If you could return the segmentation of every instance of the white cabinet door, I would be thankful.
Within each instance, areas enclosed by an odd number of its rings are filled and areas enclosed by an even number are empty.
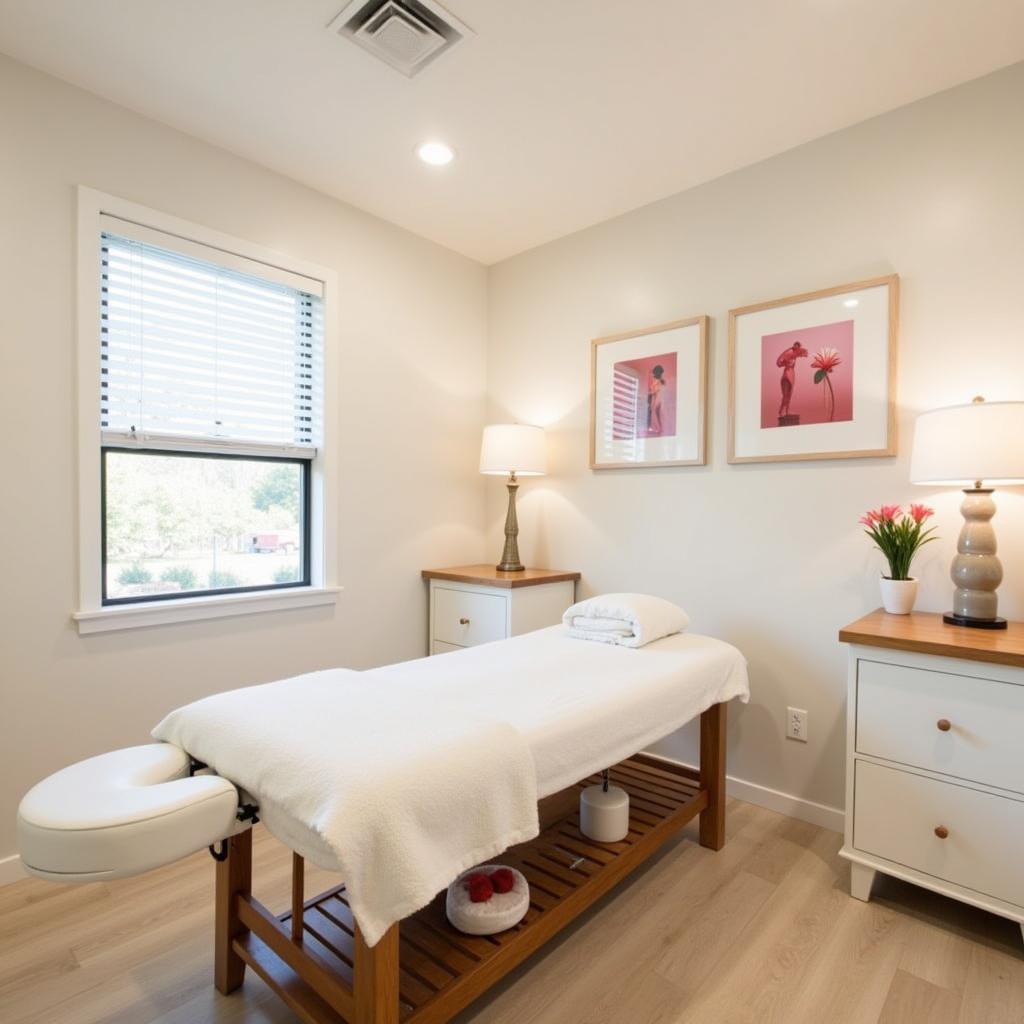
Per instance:
[[[1024,802],[860,760],[856,762],[853,847],[960,886],[1024,908],[1024,872],[1021,868],[1021,852],[1024,848]],[[945,839],[936,834],[936,829],[946,830]]]
[[[457,645],[445,643],[441,641],[435,640],[431,644],[431,655],[436,655],[458,651],[464,649]]]
[[[1017,792],[1024,792],[1024,686],[995,680],[861,659],[858,663],[856,749],[859,753]]]
[[[433,640],[462,647],[466,647],[505,638],[506,634],[507,618],[507,601],[504,597],[438,586],[434,590]]]

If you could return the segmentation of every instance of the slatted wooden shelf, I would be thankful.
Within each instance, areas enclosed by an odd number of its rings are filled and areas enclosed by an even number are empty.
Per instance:
[[[611,780],[630,794],[630,831],[621,843],[596,843],[579,832],[578,809],[562,816],[531,841],[509,850],[497,860],[521,870],[531,886],[531,903],[525,919],[514,928],[494,936],[480,937],[464,935],[453,928],[446,919],[443,892],[427,907],[401,922],[399,932],[399,1020],[425,1024],[445,1021],[528,956],[630,872],[707,806],[707,794],[700,790],[694,773],[662,767],[651,759],[637,756],[611,768]],[[343,884],[304,903],[302,948],[332,972],[351,993],[353,989],[356,931]],[[341,1024],[345,1020],[253,934],[235,940],[234,949],[307,1024]],[[282,936],[291,933],[290,911],[277,917]],[[596,776],[578,783],[577,790],[601,780]]]

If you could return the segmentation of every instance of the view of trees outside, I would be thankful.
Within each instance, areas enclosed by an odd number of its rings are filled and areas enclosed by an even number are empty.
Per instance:
[[[292,463],[110,450],[106,455],[105,497],[106,501],[107,598],[120,598],[293,582],[301,579],[302,552],[301,509],[302,466]]]

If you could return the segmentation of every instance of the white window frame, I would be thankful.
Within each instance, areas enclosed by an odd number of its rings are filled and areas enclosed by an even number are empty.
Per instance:
[[[332,270],[81,185],[77,190],[77,312],[79,600],[72,616],[81,634],[332,604],[337,600],[338,451],[338,409],[336,316],[337,276]],[[311,463],[310,585],[304,587],[103,606],[102,602],[100,369],[101,277],[100,237],[102,213],[321,282],[323,286],[324,320],[323,442]]]

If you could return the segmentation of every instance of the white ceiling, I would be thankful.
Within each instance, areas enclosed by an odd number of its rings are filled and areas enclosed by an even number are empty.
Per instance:
[[[448,0],[447,7],[477,33],[411,80],[324,28],[348,0],[0,0],[0,50],[86,89],[195,135],[488,263],[689,187],[855,122],[1024,59],[1024,4],[1019,0],[623,0]],[[455,146],[459,158],[447,168],[428,168],[414,158],[415,145],[434,136]]]

